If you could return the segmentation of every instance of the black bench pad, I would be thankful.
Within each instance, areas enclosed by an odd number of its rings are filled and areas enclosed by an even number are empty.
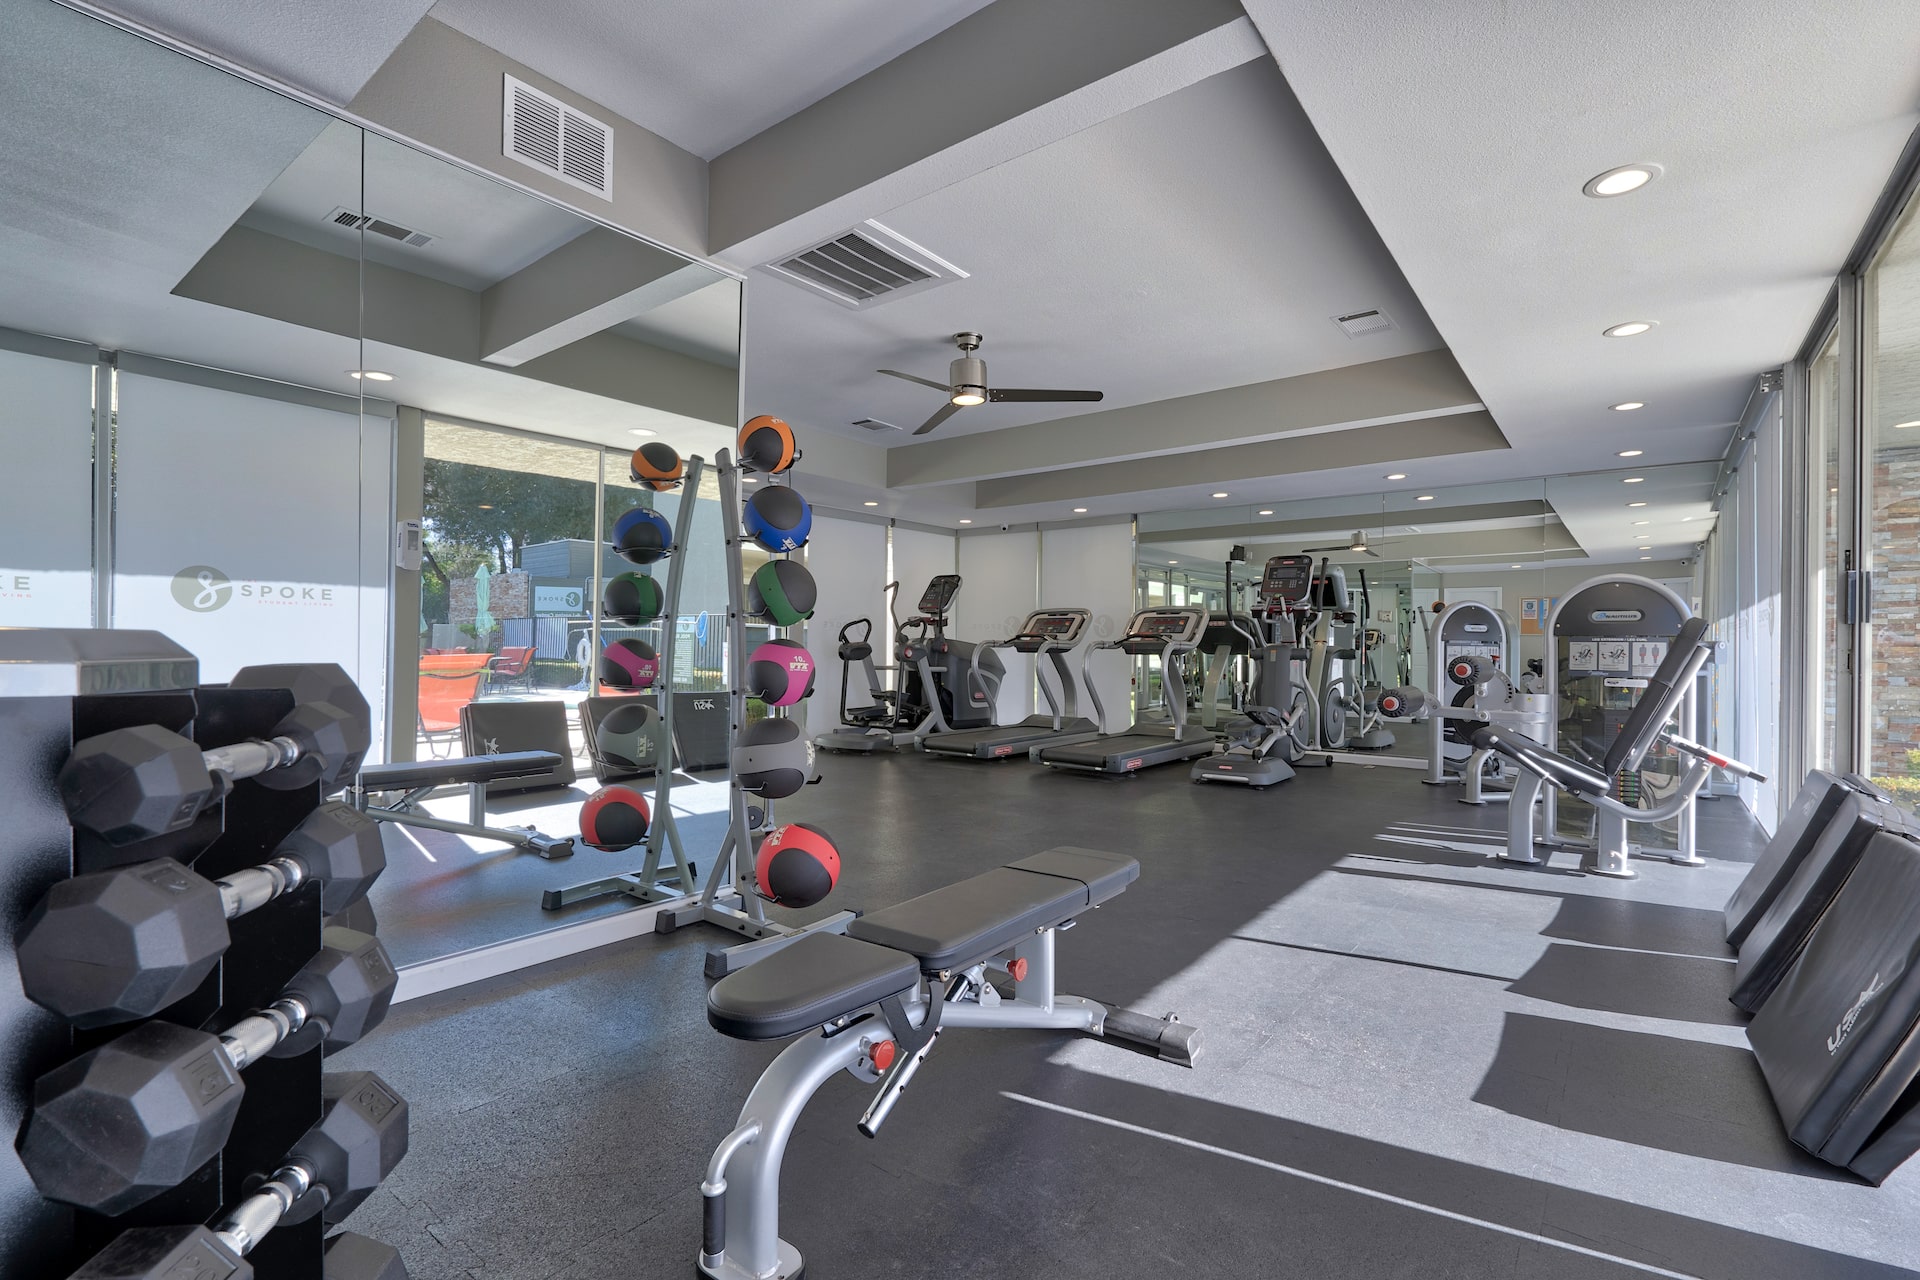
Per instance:
[[[1606,775],[1576,760],[1556,752],[1529,736],[1487,725],[1472,734],[1471,745],[1477,750],[1491,750],[1519,762],[1562,790],[1590,796],[1601,796],[1610,793],[1610,782]]]
[[[561,757],[552,751],[524,751],[438,760],[402,762],[365,766],[359,772],[359,786],[371,792],[410,790],[425,786],[461,785],[532,776],[552,771],[561,763]]]
[[[914,955],[926,972],[968,967],[1002,952],[1039,929],[1057,926],[1122,891],[1139,873],[1137,860],[1093,849],[1058,847],[890,907],[858,917],[848,925],[849,936]]]
[[[811,933],[774,954],[719,981],[708,992],[708,1020],[714,1028],[731,1037],[748,1040],[783,1039],[916,988],[920,968],[910,954],[835,934]]]

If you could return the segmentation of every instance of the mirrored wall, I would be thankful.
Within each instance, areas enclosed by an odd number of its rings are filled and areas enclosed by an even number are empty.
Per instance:
[[[1,96],[19,127],[0,140],[0,163],[11,176],[0,209],[0,441],[22,484],[0,511],[0,625],[150,627],[195,651],[208,682],[263,662],[339,662],[374,706],[375,759],[404,761],[537,747],[557,750],[566,764],[545,786],[488,796],[485,821],[574,836],[580,802],[598,783],[579,704],[598,688],[599,651],[620,638],[685,637],[674,669],[653,693],[718,687],[725,602],[717,492],[710,480],[667,493],[633,483],[628,456],[648,441],[710,459],[731,440],[739,399],[740,281],[539,198],[341,121],[46,0],[11,5]],[[454,833],[383,824],[391,863],[371,897],[383,937],[402,966],[627,909],[619,897],[543,911],[543,891],[637,867],[640,855],[585,850],[558,862]],[[632,506],[654,507],[668,520],[695,501],[678,614],[623,628],[600,615],[603,582],[632,566],[604,550],[605,533]],[[682,832],[697,849],[719,805],[687,774]],[[422,798],[421,811],[465,820],[469,796],[462,787]],[[402,543],[418,521],[417,561]],[[533,705],[502,719],[494,705]]]

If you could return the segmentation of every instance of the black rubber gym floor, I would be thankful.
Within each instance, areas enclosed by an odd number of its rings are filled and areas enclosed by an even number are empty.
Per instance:
[[[1182,766],[1117,780],[907,755],[827,758],[827,782],[780,806],[781,818],[819,822],[838,840],[846,867],[838,892],[817,910],[882,906],[1057,843],[1093,845],[1139,856],[1141,880],[1060,940],[1062,989],[1201,1024],[1208,1040],[1192,1071],[1094,1040],[1039,1033],[959,1031],[945,1036],[876,1141],[853,1128],[870,1091],[844,1075],[820,1091],[785,1160],[782,1233],[807,1255],[809,1278],[1027,1276],[1580,1277],[1822,1278],[1920,1276],[1920,1172],[1907,1168],[1876,1190],[1808,1158],[1785,1141],[1726,995],[1732,971],[1718,910],[1760,848],[1760,834],[1734,800],[1702,803],[1699,870],[1646,861],[1631,883],[1578,875],[1570,853],[1535,871],[1493,863],[1503,811],[1467,808],[1406,770],[1338,764],[1262,793],[1191,785]],[[704,1162],[776,1046],[733,1042],[705,1025],[701,957],[723,935],[702,931],[629,943],[401,1006],[380,1031],[330,1065],[379,1070],[412,1102],[412,1154],[349,1225],[400,1245],[417,1280],[691,1275]]]

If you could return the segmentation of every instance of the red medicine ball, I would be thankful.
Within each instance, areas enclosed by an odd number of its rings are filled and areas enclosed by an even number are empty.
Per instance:
[[[835,886],[840,869],[840,858],[832,839],[819,827],[804,823],[792,823],[773,829],[762,841],[755,860],[756,881],[760,894],[777,905],[794,908],[803,908],[819,903]]]
[[[644,796],[632,787],[614,785],[597,790],[582,805],[579,824],[582,842],[596,849],[618,851],[632,847],[645,839],[650,825],[650,808]]]

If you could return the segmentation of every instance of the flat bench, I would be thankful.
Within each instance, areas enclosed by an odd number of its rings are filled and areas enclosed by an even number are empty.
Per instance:
[[[485,807],[488,783],[550,774],[563,760],[552,751],[522,751],[436,760],[396,762],[363,767],[346,796],[353,806],[374,819],[505,843],[548,859],[567,857],[573,853],[573,839],[547,836],[527,827],[495,828],[486,825]],[[436,789],[464,784],[469,792],[469,820],[465,823],[433,817],[419,807]],[[400,792],[399,799],[375,803],[373,796]]]
[[[799,1251],[777,1236],[780,1163],[793,1128],[812,1094],[840,1070],[881,1086],[857,1127],[872,1138],[946,1027],[1070,1030],[1135,1042],[1169,1062],[1190,1067],[1200,1044],[1196,1028],[1054,991],[1055,937],[1084,913],[1122,893],[1140,874],[1137,860],[1097,850],[1063,845],[851,921],[845,934],[813,933],[717,983],[708,993],[708,1022],[731,1038],[762,1041],[813,1033],[788,1046],[762,1076],[743,1107],[737,1126],[716,1148],[702,1186],[706,1219],[697,1269],[709,1277],[793,1277],[803,1267]],[[1011,979],[1013,996],[989,977],[989,972]]]

